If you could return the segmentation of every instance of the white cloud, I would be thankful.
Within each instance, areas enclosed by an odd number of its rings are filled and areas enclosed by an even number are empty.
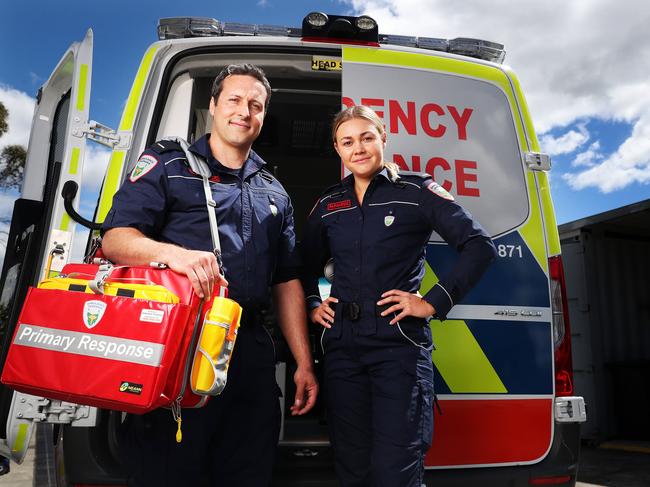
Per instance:
[[[573,152],[589,140],[589,134],[585,127],[581,126],[578,130],[571,130],[556,138],[549,134],[544,135],[540,139],[540,143],[542,150],[552,156],[556,155],[572,153]]]
[[[96,198],[110,158],[111,151],[108,149],[95,143],[87,142],[86,147],[82,177],[82,185],[84,188],[84,192],[91,194]]]
[[[600,163],[582,172],[571,174],[564,174],[563,177],[573,189],[579,190],[588,187],[598,187],[604,194],[621,189],[634,182],[645,184],[650,184],[650,121],[644,118],[635,124],[632,134],[615,152]]]
[[[603,159],[603,155],[600,151],[600,142],[596,141],[590,145],[586,151],[577,154],[571,164],[575,167],[579,167],[583,166],[590,167],[594,166],[596,162]]]
[[[35,103],[35,99],[25,93],[4,85],[0,85],[0,100],[5,106],[9,113],[8,122],[8,131],[0,139],[0,148],[6,145],[18,144],[27,147],[28,143]]]
[[[110,156],[111,151],[101,146],[94,143],[88,142],[86,146],[82,176],[81,190],[77,197],[78,205],[77,211],[80,215],[89,220],[92,220],[96,207],[100,188]],[[76,223],[75,235],[72,244],[71,257],[71,261],[80,262],[83,258],[89,231],[84,227]]]
[[[512,66],[520,78],[538,132],[544,134],[557,127],[567,127],[577,122],[594,118],[630,123],[633,133],[613,154],[594,162],[595,166],[565,177],[575,189],[591,186],[608,192],[635,182],[648,182],[650,175],[648,131],[650,124],[650,48],[650,11],[645,0],[630,0],[623,2],[600,0],[568,2],[557,0],[542,2],[534,0],[494,0],[488,3],[481,0],[466,0],[459,9],[458,3],[436,0],[344,0],[357,13],[366,13],[377,20],[382,33],[404,34],[446,38],[472,37],[504,43],[507,51],[506,63]]]

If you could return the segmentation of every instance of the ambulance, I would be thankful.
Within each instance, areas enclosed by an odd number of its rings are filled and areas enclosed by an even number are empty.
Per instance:
[[[342,107],[360,103],[374,108],[385,123],[388,139],[386,156],[406,171],[427,172],[479,220],[493,238],[499,255],[477,286],[451,312],[445,322],[431,321],[435,347],[432,353],[438,402],[432,448],[426,454],[426,483],[438,486],[482,486],[575,485],[578,464],[580,423],[586,420],[584,399],[574,394],[569,320],[559,239],[548,180],[550,158],[541,152],[520,82],[504,63],[504,45],[465,37],[452,39],[379,34],[378,22],[367,16],[352,17],[312,12],[304,18],[301,28],[222,22],[207,18],[168,18],[159,20],[158,39],[145,51],[117,128],[112,129],[89,118],[93,33],[69,48],[37,96],[21,198],[16,201],[0,284],[2,361],[5,357],[27,287],[56,274],[71,258],[80,232],[87,232],[86,250],[90,250],[115,193],[146,147],[165,136],[179,136],[194,142],[211,126],[208,108],[211,81],[226,64],[250,62],[263,68],[274,90],[263,130],[254,147],[288,191],[294,204],[298,238],[302,233],[307,215],[321,191],[345,175],[330,140],[330,121]],[[123,414],[17,393],[3,387],[0,399],[0,454],[22,462],[36,425],[45,446],[55,444],[52,469],[59,485],[124,485],[118,430]],[[323,399],[308,416],[295,418],[284,412],[275,480],[276,485],[336,485]],[[86,145],[90,139],[112,149],[93,216],[78,214]],[[426,254],[426,273],[420,293],[425,294],[452,267],[457,255],[433,233]],[[284,393],[283,402],[291,400],[293,363],[269,311],[265,321],[276,346],[278,382]],[[321,368],[320,330],[310,324],[316,368]]]

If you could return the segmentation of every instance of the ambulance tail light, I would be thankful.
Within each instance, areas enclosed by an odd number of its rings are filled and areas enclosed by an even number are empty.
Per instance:
[[[564,273],[562,261],[560,256],[549,257],[549,265],[553,335],[555,366],[555,390],[556,396],[571,396],[573,392],[573,372],[571,352],[571,339]]]

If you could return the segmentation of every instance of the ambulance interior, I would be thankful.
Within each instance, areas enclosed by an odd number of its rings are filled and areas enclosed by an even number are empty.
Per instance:
[[[212,81],[225,64],[250,62],[263,68],[272,86],[271,103],[260,135],[252,148],[268,163],[267,168],[278,178],[290,195],[293,203],[297,238],[301,239],[306,218],[321,192],[341,179],[341,162],[332,146],[330,131],[331,121],[341,106],[341,72],[311,71],[312,56],[303,54],[250,54],[234,57],[215,54],[188,57],[177,63],[170,77],[169,89],[164,99],[162,113],[150,132],[147,145],[164,136],[179,135],[192,142],[211,130],[211,117],[208,110]],[[294,418],[283,408],[285,420],[280,442],[308,441],[318,443],[327,441],[325,413],[322,407],[322,400],[307,417]],[[266,321],[276,344],[276,355],[280,362],[278,378],[286,402],[292,403],[295,391],[292,379],[295,365],[271,312]],[[321,351],[319,340],[321,329],[310,323],[310,334],[317,372],[320,376]]]

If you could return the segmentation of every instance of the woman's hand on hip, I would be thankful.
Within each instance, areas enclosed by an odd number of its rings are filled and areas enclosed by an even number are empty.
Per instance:
[[[379,306],[394,303],[380,314],[384,316],[391,314],[396,314],[389,324],[393,325],[408,316],[422,318],[426,318],[435,314],[435,308],[418,294],[414,294],[399,290],[395,289],[382,293],[382,299],[377,303]]]
[[[335,310],[329,305],[332,303],[338,303],[338,299],[330,296],[323,301],[318,307],[310,311],[310,318],[313,323],[319,324],[326,328],[331,328],[333,321],[334,323]]]

